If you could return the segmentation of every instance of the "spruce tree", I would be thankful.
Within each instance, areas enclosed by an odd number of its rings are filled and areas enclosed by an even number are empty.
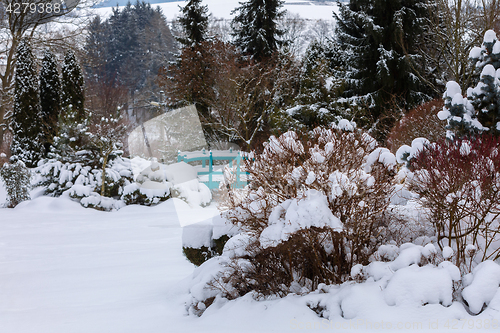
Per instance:
[[[58,121],[58,135],[54,138],[55,154],[58,159],[67,162],[87,162],[87,157],[83,155],[75,154],[79,151],[85,149],[87,144],[88,116],[84,106],[84,82],[80,66],[77,61],[73,51],[68,51],[65,55],[62,66],[61,95],[61,101],[62,109]]]
[[[482,47],[474,47],[470,53],[470,58],[473,65],[475,65],[475,76],[472,80],[478,84],[473,88],[469,87],[467,90],[467,98],[463,97],[462,92],[458,87],[458,83],[451,81],[446,84],[447,89],[443,97],[445,100],[445,105],[443,109],[438,115],[441,120],[447,120],[448,137],[451,138],[473,135],[486,131],[499,135],[500,131],[500,42],[493,30],[488,30],[485,34]]]
[[[38,82],[35,60],[33,55],[29,41],[26,39],[22,39],[18,46],[16,54],[16,64],[14,90],[14,107],[10,125],[13,136],[13,140],[11,146],[11,153],[16,156],[21,160],[29,167],[34,167],[43,156],[43,150],[42,146],[43,136],[43,129],[41,117]]]
[[[493,30],[488,30],[485,34],[483,44],[481,49],[477,51],[473,49],[471,57],[476,66],[476,81],[479,77],[479,81],[475,89],[469,88],[467,92],[467,96],[477,113],[477,118],[480,123],[494,132],[500,133],[500,42]],[[475,55],[479,55],[476,59]]]
[[[62,79],[61,83],[63,112],[72,114],[75,122],[80,123],[86,118],[84,107],[84,81],[81,68],[77,61],[73,51],[69,50],[65,54],[62,67]]]
[[[348,5],[339,2],[339,14],[334,14],[338,22],[336,32],[337,40],[346,55],[348,68],[345,79],[348,84],[345,91],[345,97],[363,96],[364,100],[369,107],[374,121],[380,117],[384,109],[395,104],[398,108],[409,109],[430,98],[432,92],[418,73],[426,73],[426,65],[418,54],[418,46],[422,41],[422,33],[428,23],[429,3],[425,0],[351,0]]]
[[[250,0],[240,3],[240,6],[231,12],[237,14],[232,22],[233,34],[235,38],[235,45],[239,47],[245,55],[249,55],[258,61],[270,56],[282,43],[280,38],[285,32],[278,27],[278,19],[284,15],[286,11],[280,11],[284,1],[280,0]]]
[[[46,50],[42,61],[42,66],[40,72],[40,96],[41,116],[43,125],[45,153],[47,154],[50,149],[50,145],[53,143],[53,139],[57,134],[58,120],[61,109],[61,85],[55,57],[49,50]]]
[[[180,7],[182,11],[182,16],[178,19],[185,33],[185,38],[177,38],[178,41],[185,46],[193,46],[199,44],[206,39],[209,18],[207,5],[201,6],[202,0],[188,0],[188,3],[184,7]]]

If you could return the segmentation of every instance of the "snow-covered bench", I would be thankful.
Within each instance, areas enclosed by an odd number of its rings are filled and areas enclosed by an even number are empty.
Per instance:
[[[209,189],[217,189],[220,183],[224,178],[224,169],[225,165],[213,165],[214,161],[222,160],[229,161],[229,167],[232,168],[235,161],[236,163],[236,180],[233,186],[237,188],[242,188],[247,184],[246,179],[247,172],[242,172],[240,167],[242,158],[241,152],[232,150],[232,148],[228,150],[213,150],[208,152],[204,149],[200,151],[188,152],[178,152],[177,159],[178,162],[184,161],[185,163],[192,162],[201,161],[201,165],[196,165],[195,167],[200,181],[206,184]]]

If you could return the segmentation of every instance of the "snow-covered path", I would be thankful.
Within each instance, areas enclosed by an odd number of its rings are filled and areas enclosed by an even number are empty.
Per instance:
[[[81,208],[79,204],[63,199],[41,197],[31,202],[23,203],[15,209],[0,209],[0,331],[12,333],[47,332],[168,332],[172,324],[172,315],[179,316],[183,309],[169,300],[175,291],[172,287],[192,272],[194,266],[184,259],[181,252],[181,231],[172,201],[153,208],[135,206],[127,207],[115,213],[107,213]]]

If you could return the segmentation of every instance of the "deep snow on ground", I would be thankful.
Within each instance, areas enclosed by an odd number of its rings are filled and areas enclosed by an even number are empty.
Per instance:
[[[288,13],[296,15],[306,19],[312,19],[333,20],[333,11],[337,9],[337,4],[333,2],[318,3],[314,2],[298,0],[287,0],[283,7]],[[215,18],[232,19],[231,11],[238,7],[240,0],[205,0],[202,4],[208,6],[209,11]],[[154,9],[158,6],[162,9],[163,13],[169,21],[180,15],[180,11],[179,6],[185,6],[186,2],[184,1],[177,1],[173,2],[157,3],[151,5]],[[111,7],[95,8],[95,12],[104,17],[111,15]],[[116,6],[116,2],[112,5]]]
[[[379,282],[358,284],[352,283],[332,287],[335,295],[347,293],[353,296],[344,300],[343,308],[350,311],[330,322],[319,318],[308,306],[326,294],[290,295],[282,299],[255,301],[248,295],[237,300],[212,305],[200,318],[186,315],[185,304],[190,298],[187,290],[194,267],[181,254],[181,230],[177,210],[191,208],[178,199],[172,199],[155,207],[131,206],[109,213],[83,208],[77,203],[65,198],[39,197],[33,192],[35,199],[21,204],[14,209],[0,208],[0,332],[15,333],[64,333],[191,332],[253,332],[340,331],[363,332],[381,331],[391,326],[392,331],[445,332],[497,332],[498,328],[483,329],[486,320],[499,319],[500,297],[496,297],[488,310],[478,316],[470,316],[458,302],[447,308],[438,304],[389,306],[384,300]],[[197,211],[200,216],[213,216],[213,207]],[[0,187],[0,200],[5,197],[4,189]]]

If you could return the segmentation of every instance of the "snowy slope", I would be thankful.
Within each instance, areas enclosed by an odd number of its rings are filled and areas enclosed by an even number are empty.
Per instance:
[[[332,20],[332,13],[337,7],[336,2],[328,2],[320,3],[312,1],[294,0],[286,0],[284,7],[290,14],[297,14],[306,19],[313,19]],[[206,0],[202,2],[207,5],[209,10],[215,18],[232,19],[231,12],[234,9],[239,6],[240,0]],[[180,14],[179,6],[184,6],[186,2],[184,1],[176,1],[172,2],[168,2],[151,4],[154,7],[159,6],[168,20],[171,20]],[[108,17],[111,13],[111,7],[94,9],[102,17]],[[115,1],[112,5],[116,5]]]

